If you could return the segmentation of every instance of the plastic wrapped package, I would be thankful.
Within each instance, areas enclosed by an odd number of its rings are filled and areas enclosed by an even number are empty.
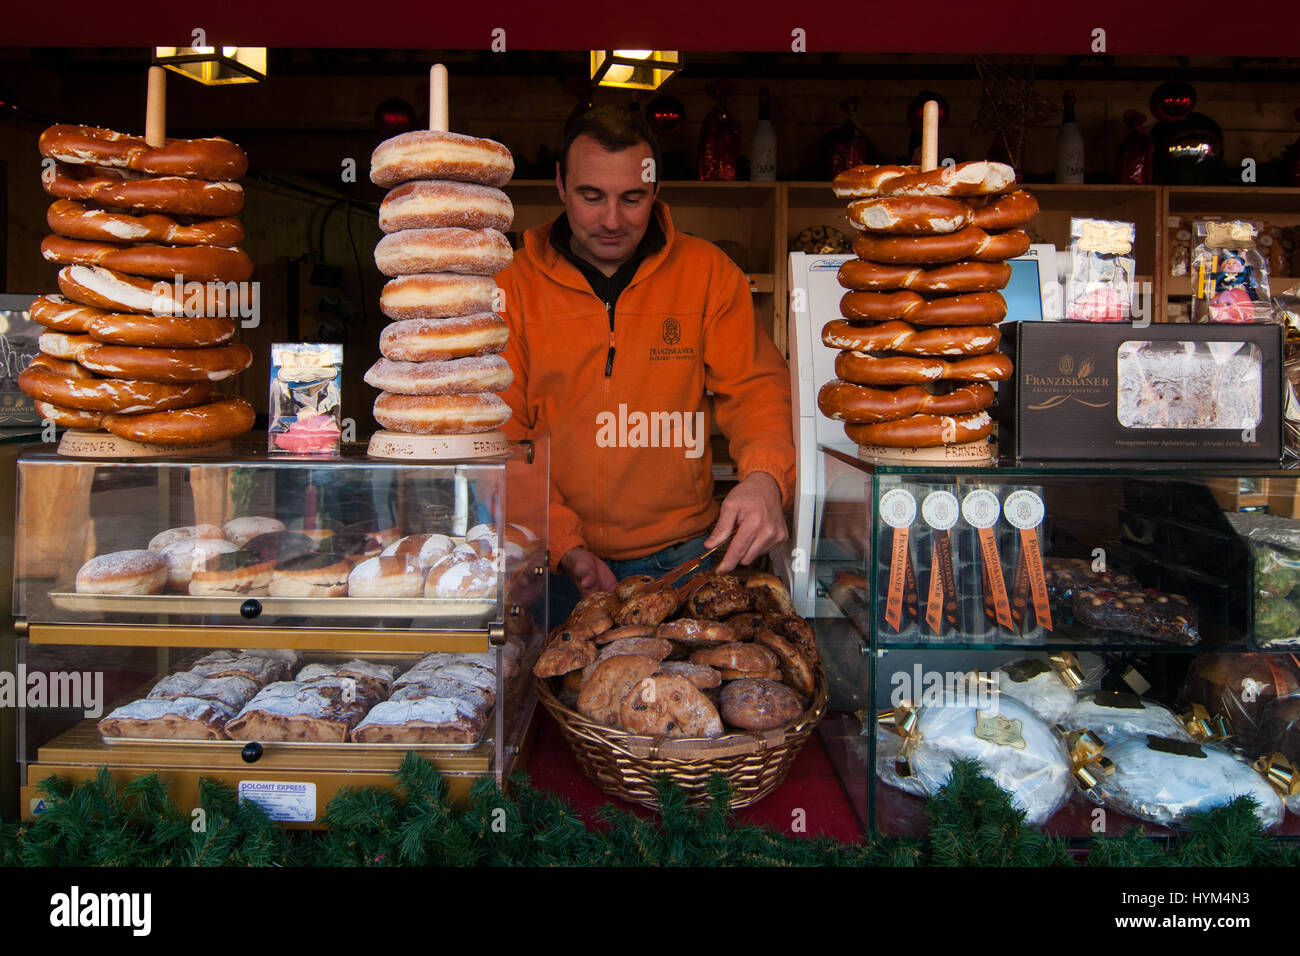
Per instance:
[[[1133,735],[1108,743],[1105,754],[1114,765],[1113,773],[1103,777],[1098,790],[1106,805],[1135,818],[1160,825],[1177,826],[1190,814],[1223,806],[1240,796],[1251,796],[1256,802],[1262,827],[1270,829],[1280,824],[1284,813],[1284,801],[1263,776],[1248,763],[1222,747],[1144,735]]]
[[[1300,674],[1285,654],[1226,654],[1200,655],[1190,666],[1178,701],[1180,708],[1201,705],[1210,717],[1222,720],[1235,742],[1253,755],[1265,752],[1266,746],[1258,742],[1265,709],[1272,702],[1300,691]]]
[[[916,569],[918,558],[918,539],[923,528],[919,521],[920,501],[924,496],[924,490],[913,482],[891,483],[886,491],[886,482],[881,482],[878,519],[876,526],[878,556],[875,586],[879,638],[884,642],[916,640],[921,634],[921,612]]]
[[[1277,764],[1277,754],[1281,756],[1291,767],[1281,766],[1294,775],[1294,768],[1300,767],[1300,692],[1271,701],[1263,710],[1258,734],[1256,738],[1255,749],[1261,755],[1256,770],[1267,771],[1270,765]],[[1287,792],[1283,794],[1287,808],[1291,813],[1300,815],[1300,784],[1288,782],[1281,784]]]
[[[896,762],[905,741],[887,727],[877,725],[877,768],[880,779],[890,785],[919,796],[930,796],[947,782],[954,760],[974,759],[997,785],[1010,794],[1014,805],[1025,812],[1028,825],[1041,826],[1067,802],[1073,789],[1069,758],[1062,742],[1048,725],[1022,704],[1010,699],[998,699],[996,711],[981,711],[973,706],[928,707],[916,711],[915,744],[908,759],[911,775],[902,774]]]
[[[1193,297],[1193,321],[1201,322],[1252,323],[1274,321],[1270,299],[1267,262],[1258,249],[1259,230],[1257,224],[1247,221],[1205,221],[1196,223],[1196,244],[1192,259]]]
[[[1132,246],[1136,236],[1136,225],[1128,222],[1076,218],[1071,220],[1070,271],[1067,276],[1065,294],[1065,317],[1071,321],[1122,322],[1130,319],[1135,269]]]
[[[1185,741],[1193,740],[1184,724],[1172,710],[1158,703],[1130,694],[1108,691],[1100,691],[1079,698],[1072,716],[1062,723],[1068,730],[1089,729],[1108,743],[1124,735],[1152,735]]]
[[[1265,650],[1300,645],[1300,523],[1283,518],[1248,528],[1246,535],[1252,558],[1253,574],[1253,637],[1255,646]]]
[[[1101,664],[1080,663],[1072,654],[1062,652],[1051,655],[1051,659],[1029,658],[1007,661],[995,671],[1001,700],[1010,699],[1024,706],[1050,725],[1067,723],[1076,710],[1079,690],[1088,687],[1100,677]]]

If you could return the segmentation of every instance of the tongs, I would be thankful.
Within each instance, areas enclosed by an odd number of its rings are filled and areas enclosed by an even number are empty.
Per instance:
[[[675,586],[677,581],[683,578],[688,578],[707,563],[714,564],[719,551],[724,553],[733,538],[731,534],[722,542],[707,550],[697,557],[683,562],[659,578],[636,590],[656,590],[666,585],[671,584]]]

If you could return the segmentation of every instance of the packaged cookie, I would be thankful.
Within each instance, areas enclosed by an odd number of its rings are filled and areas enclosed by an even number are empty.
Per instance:
[[[1258,228],[1254,222],[1239,221],[1205,221],[1196,223],[1197,244],[1192,259],[1193,297],[1193,320],[1197,322],[1251,323],[1273,321],[1268,278],[1268,265],[1258,247]]]
[[[901,709],[881,714],[877,729],[877,771],[882,782],[919,796],[931,796],[948,781],[953,761],[964,759],[977,761],[988,776],[1010,794],[1014,805],[1025,812],[1030,826],[1041,826],[1066,803],[1072,791],[1071,766],[1063,742],[1044,721],[1023,705],[1012,699],[998,699],[995,707],[985,711],[973,706],[922,707],[913,712]]]
[[[342,345],[329,343],[287,343],[272,345],[269,404],[268,451],[274,453],[337,455],[340,449],[341,433],[340,429]]]
[[[1130,320],[1136,267],[1132,249],[1136,236],[1136,225],[1128,222],[1076,218],[1071,220],[1070,270],[1067,275],[1065,291],[1065,315],[1070,321],[1121,322]]]
[[[1266,830],[1281,824],[1285,812],[1282,798],[1250,763],[1219,746],[1145,735],[1129,735],[1107,743],[1105,755],[1113,765],[1113,772],[1103,777],[1098,788],[1106,805],[1140,820],[1166,826],[1178,826],[1191,814],[1227,805],[1241,795],[1255,799],[1260,822]]]

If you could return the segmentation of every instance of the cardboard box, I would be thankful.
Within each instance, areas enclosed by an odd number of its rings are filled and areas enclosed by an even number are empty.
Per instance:
[[[1011,334],[1004,334],[1003,349],[1014,349],[1015,375],[999,387],[1000,446],[1020,459],[1189,461],[1237,460],[1274,461],[1281,459],[1281,327],[1276,325],[1179,324],[1061,323],[1015,323]]]

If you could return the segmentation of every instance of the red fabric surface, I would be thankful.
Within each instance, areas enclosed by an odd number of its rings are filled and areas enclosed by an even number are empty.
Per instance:
[[[862,832],[819,737],[814,733],[798,754],[786,781],[771,794],[756,804],[737,812],[737,823],[769,826],[787,835],[812,837],[827,836],[849,842],[862,840]],[[558,726],[547,712],[539,708],[536,717],[538,724],[533,750],[525,769],[535,787],[562,796],[586,822],[593,822],[593,811],[609,802],[653,819],[654,811],[611,797],[600,790],[584,776]],[[796,834],[791,827],[801,818],[806,832]]]

